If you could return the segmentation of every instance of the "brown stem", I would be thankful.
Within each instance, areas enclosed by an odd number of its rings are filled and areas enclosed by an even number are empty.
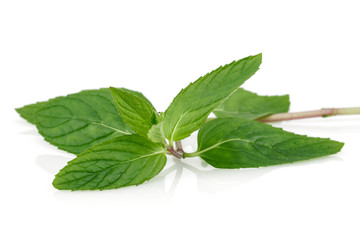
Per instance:
[[[326,117],[338,115],[347,115],[360,114],[360,107],[356,107],[352,108],[326,108],[318,110],[306,111],[301,112],[285,113],[281,113],[269,115],[269,116],[257,119],[255,120],[262,122],[275,122],[279,121],[292,120],[308,118],[322,117]],[[210,121],[215,118],[207,118],[206,122]]]
[[[283,113],[273,114],[269,116],[263,118],[257,119],[258,121],[263,122],[274,122],[288,120],[302,119],[306,118],[323,117],[339,115],[341,115],[360,114],[360,108],[324,108],[324,109],[309,111],[298,112],[290,113]]]

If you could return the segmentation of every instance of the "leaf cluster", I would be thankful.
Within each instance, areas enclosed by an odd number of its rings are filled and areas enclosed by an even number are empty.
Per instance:
[[[159,113],[151,103],[142,93],[124,88],[107,88],[84,91],[25,106],[16,110],[24,119],[35,125],[45,140],[58,148],[77,155],[77,157],[68,163],[56,176],[53,185],[59,190],[102,190],[140,184],[158,175],[166,164],[166,154],[172,154],[177,157],[200,157],[215,168],[244,168],[268,166],[294,162],[333,154],[341,150],[343,143],[327,139],[309,137],[288,132],[257,121],[260,118],[275,113],[287,112],[289,108],[289,96],[260,96],[239,87],[259,69],[263,55],[258,54],[222,66],[191,83],[177,95],[164,113]],[[190,153],[175,150],[174,143],[187,137],[198,129],[198,148],[196,152]],[[218,117],[214,120],[206,121],[211,111]]]

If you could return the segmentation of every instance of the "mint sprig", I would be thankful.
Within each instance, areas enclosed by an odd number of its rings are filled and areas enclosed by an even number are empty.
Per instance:
[[[140,184],[156,176],[166,165],[166,154],[179,158],[200,157],[213,166],[219,168],[238,168],[261,167],[295,162],[337,153],[343,148],[343,143],[324,138],[317,138],[294,134],[261,122],[266,122],[322,116],[360,114],[360,108],[325,109],[298,113],[287,113],[289,109],[289,96],[260,96],[239,87],[258,70],[263,56],[259,54],[236,61],[212,71],[189,85],[178,94],[164,113],[158,113],[149,100],[139,92],[123,88],[116,88],[89,90],[28,105],[15,110],[25,119],[35,125],[45,140],[61,149],[78,155],[75,159],[69,162],[56,176],[53,185],[59,190],[97,190],[111,189]],[[199,129],[197,152],[189,153],[183,151],[180,141]],[[213,119],[207,118],[212,111],[219,118]]]

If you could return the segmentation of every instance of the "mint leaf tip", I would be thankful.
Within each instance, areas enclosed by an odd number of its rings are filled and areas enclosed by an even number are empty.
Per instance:
[[[37,102],[37,103],[26,105],[22,107],[16,108],[15,109],[15,110],[21,117],[27,121],[32,124],[35,124],[35,113],[41,108],[45,105],[45,102]]]

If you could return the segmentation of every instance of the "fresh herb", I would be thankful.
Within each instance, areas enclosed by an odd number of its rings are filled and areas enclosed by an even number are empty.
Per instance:
[[[35,125],[45,140],[61,149],[78,155],[57,174],[53,183],[55,188],[63,190],[96,190],[111,189],[133,185],[138,185],[156,176],[166,165],[166,154],[179,158],[200,157],[215,168],[252,168],[296,162],[337,153],[343,148],[343,143],[324,138],[309,137],[288,132],[261,122],[268,122],[322,116],[353,114],[360,114],[360,108],[327,109],[298,113],[287,113],[289,109],[289,96],[260,96],[238,87],[258,71],[263,56],[259,54],[236,61],[212,71],[189,85],[178,94],[164,113],[158,113],[149,100],[141,93],[123,88],[116,88],[89,90],[25,106],[16,110],[24,119]],[[181,140],[189,136],[198,129],[198,150],[192,153],[184,152],[181,145]],[[212,111],[218,118],[207,118]]]

